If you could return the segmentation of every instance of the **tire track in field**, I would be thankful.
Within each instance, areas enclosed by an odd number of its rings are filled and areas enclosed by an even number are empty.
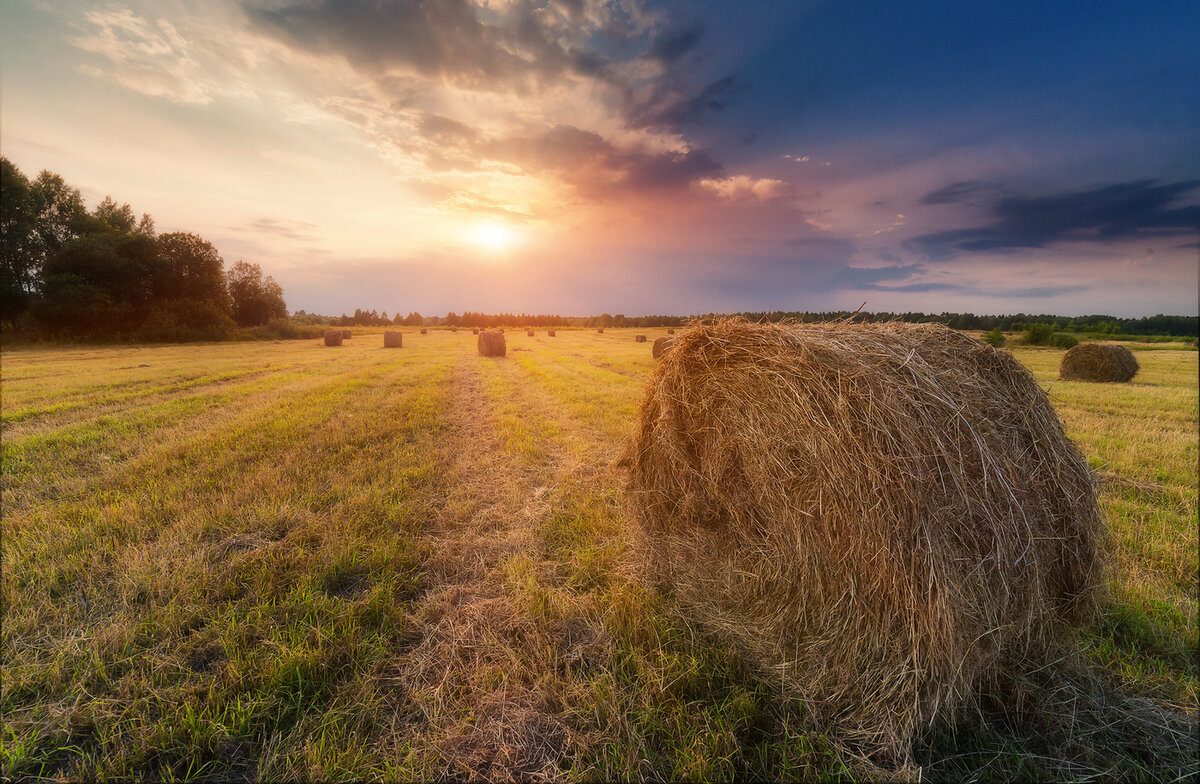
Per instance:
[[[549,637],[514,591],[529,570],[545,569],[536,532],[539,519],[550,513],[548,472],[561,458],[555,453],[524,461],[505,446],[499,430],[503,412],[486,391],[478,357],[464,356],[453,373],[452,434],[446,446],[451,457],[448,493],[428,534],[428,588],[416,613],[420,624],[420,641],[401,658],[396,677],[408,687],[424,718],[412,746],[428,750],[425,766],[434,777],[477,778],[489,780],[561,778],[576,739],[561,714],[568,708],[545,682],[560,658],[562,640]]]

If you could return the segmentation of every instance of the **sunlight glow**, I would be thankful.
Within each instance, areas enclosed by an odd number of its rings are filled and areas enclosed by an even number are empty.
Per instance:
[[[490,222],[477,225],[471,235],[471,239],[478,245],[487,250],[495,252],[501,252],[513,247],[519,236],[510,227],[498,223]]]

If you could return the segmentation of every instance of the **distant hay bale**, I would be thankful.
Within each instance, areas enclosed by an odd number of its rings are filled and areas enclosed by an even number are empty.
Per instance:
[[[472,329],[472,333],[473,335],[477,335],[479,334],[479,330],[477,329]]]
[[[648,342],[645,334],[640,334],[635,336],[635,342],[640,343]]]
[[[675,338],[667,337],[662,337],[655,340],[652,349],[652,356],[656,359],[660,358],[665,352],[671,348],[675,341]]]
[[[532,330],[527,330],[526,332],[527,336],[531,337],[535,336],[535,332]]]
[[[420,330],[420,334],[424,335],[427,334],[427,329],[425,328],[421,328]]]
[[[604,328],[599,328],[595,331],[597,331],[597,333],[603,334],[604,332]]]
[[[481,356],[490,357],[501,357],[506,356],[506,344],[504,335],[500,332],[492,332],[484,331],[479,334],[478,341],[478,351]]]
[[[673,329],[668,329],[667,332],[668,335],[674,335],[675,333],[675,329],[671,328]]]
[[[324,334],[324,342],[325,346],[341,346],[343,343],[343,332],[339,329],[327,329]]]
[[[1136,375],[1140,368],[1139,364],[1131,351],[1124,346],[1095,343],[1083,343],[1070,348],[1063,356],[1060,369],[1060,380],[1099,382],[1128,382]]]
[[[1078,629],[1092,617],[1102,587],[1101,519],[1089,470],[1032,374],[1012,357],[965,335],[937,325],[869,324],[760,325],[728,321],[686,329],[653,370],[640,410],[636,433],[622,462],[630,471],[627,494],[650,574],[673,589],[677,603],[712,631],[744,651],[776,684],[804,704],[804,719],[872,755],[907,761],[913,740],[933,723],[966,714],[977,695],[1077,644]]]
[[[345,329],[341,330],[343,339],[348,339],[352,338],[352,331],[349,329]]]
[[[402,347],[402,333],[398,331],[384,331],[384,347]]]
[[[547,336],[550,337],[554,337],[557,335],[556,334],[555,330],[551,329],[547,331]]]
[[[451,327],[451,328],[449,331],[452,333],[457,333],[457,327]]]

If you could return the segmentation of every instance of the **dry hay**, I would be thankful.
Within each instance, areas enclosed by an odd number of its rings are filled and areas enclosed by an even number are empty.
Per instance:
[[[348,339],[352,338],[352,333],[350,329],[345,329],[341,330],[343,339]]]
[[[556,331],[552,329],[547,331],[547,336],[550,337],[555,337],[556,335]]]
[[[647,341],[647,337],[643,334],[635,335],[635,342],[639,343],[643,343]]]
[[[806,721],[866,754],[901,762],[909,759],[913,741],[937,721],[951,721],[1009,677],[1042,665],[1077,642],[1077,629],[1093,615],[1102,584],[1101,521],[1090,472],[1031,373],[1010,356],[960,333],[935,325],[863,324],[756,325],[727,321],[688,328],[655,367],[641,405],[636,433],[622,462],[630,469],[628,496],[651,576],[673,589],[679,606],[743,651],[789,695],[802,700]]]
[[[501,357],[506,356],[506,344],[504,335],[500,332],[489,332],[485,331],[480,333],[478,340],[478,351],[481,356],[490,357]]]
[[[332,329],[327,329],[324,334],[324,342],[325,346],[341,346],[343,343],[343,335],[342,330]]]
[[[402,333],[398,331],[384,331],[384,347],[402,347]]]
[[[532,337],[536,334],[533,330],[527,330],[526,332],[527,336]]]
[[[668,329],[667,332],[668,335],[674,335],[675,333],[675,329],[671,328],[673,329]]]
[[[424,335],[427,334],[427,329],[425,328],[421,328],[420,330],[420,334]]]
[[[652,354],[653,358],[658,359],[667,351],[672,347],[676,339],[671,337],[661,337],[656,339],[652,347]]]
[[[1067,380],[1097,382],[1128,382],[1136,375],[1140,367],[1132,352],[1125,346],[1095,343],[1083,343],[1069,349],[1063,356],[1060,369],[1060,380]]]

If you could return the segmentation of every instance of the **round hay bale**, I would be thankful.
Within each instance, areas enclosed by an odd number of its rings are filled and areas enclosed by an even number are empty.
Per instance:
[[[450,330],[451,333],[457,333],[457,331],[458,331],[456,327],[452,327]]]
[[[1060,379],[1093,382],[1128,382],[1136,375],[1140,367],[1132,352],[1126,346],[1095,343],[1083,343],[1069,349],[1063,356],[1060,368]]]
[[[604,333],[604,328],[599,328],[595,331],[597,331],[597,333],[602,334]]]
[[[425,328],[421,328],[420,330],[420,334],[424,335],[427,334],[427,329]]]
[[[343,331],[339,329],[327,329],[324,334],[324,342],[325,346],[341,346],[343,343]]]
[[[481,356],[490,357],[501,357],[506,356],[506,343],[504,335],[500,332],[489,332],[485,331],[480,333],[478,340],[478,351]]]
[[[647,338],[644,334],[640,334],[635,336],[635,342],[639,343],[643,343],[647,342]]]
[[[550,337],[554,337],[557,335],[556,334],[555,330],[551,329],[547,331],[547,336]]]
[[[398,331],[384,331],[384,347],[402,347],[402,333]]]
[[[662,337],[657,339],[656,339],[652,347],[652,354],[653,358],[658,359],[668,350],[672,347],[675,341],[675,338],[669,337]]]
[[[651,576],[672,588],[677,601],[700,622],[741,650],[786,693],[803,701],[805,719],[870,754],[906,760],[914,738],[937,720],[954,720],[983,692],[1077,644],[1078,629],[1092,617],[1104,578],[1099,544],[1102,523],[1089,470],[1032,374],[1011,356],[944,326],[889,324],[762,325],[728,321],[686,329],[655,366],[641,405],[636,433],[622,462],[630,471],[627,495]]]
[[[348,339],[352,338],[352,333],[350,329],[344,329],[341,330],[343,339]]]
[[[671,328],[673,329],[668,329],[667,332],[668,335],[674,335],[675,333],[675,329]]]
[[[472,329],[472,334],[474,335],[478,335],[479,333],[479,329]]]
[[[531,337],[535,336],[535,332],[532,330],[527,330],[526,332],[527,336]]]

